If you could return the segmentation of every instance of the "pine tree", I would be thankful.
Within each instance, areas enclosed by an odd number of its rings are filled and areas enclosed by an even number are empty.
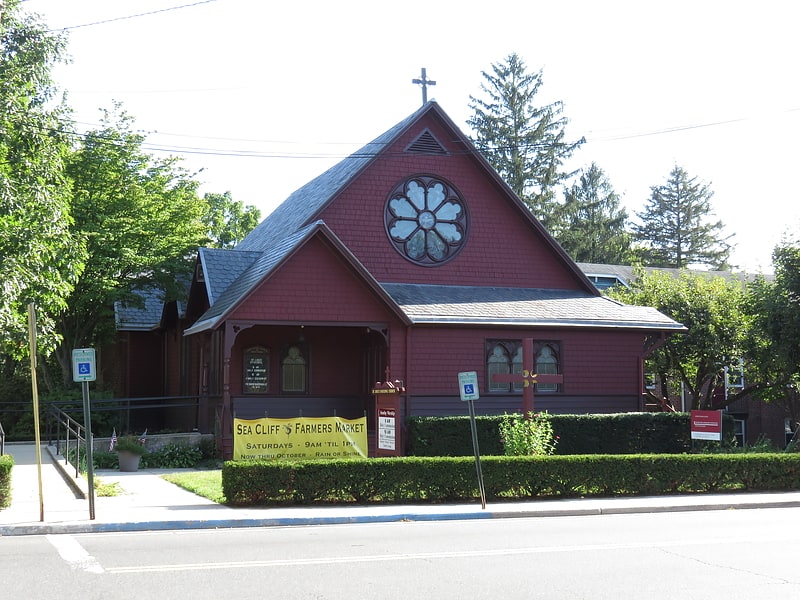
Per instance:
[[[473,143],[511,188],[530,208],[536,217],[547,226],[556,207],[555,188],[574,174],[563,171],[563,164],[585,140],[565,142],[565,128],[569,120],[562,116],[564,104],[556,102],[542,106],[535,106],[536,95],[542,84],[542,71],[529,73],[522,59],[513,52],[503,63],[492,64],[492,73],[482,72],[485,82],[480,85],[486,99],[470,96],[470,107],[474,112],[467,122],[474,132]]]
[[[631,260],[631,236],[626,230],[628,215],[626,210],[620,207],[620,200],[602,169],[593,163],[581,174],[579,182],[565,190],[564,204],[561,209],[563,214],[558,228],[552,232],[556,239],[575,261],[580,262],[612,264],[628,264]]]
[[[727,241],[733,236],[722,237],[723,223],[719,221],[713,222],[708,219],[713,215],[710,201],[713,194],[708,185],[697,181],[696,177],[690,178],[686,171],[676,165],[664,185],[651,187],[651,196],[644,210],[636,214],[642,224],[633,224],[633,233],[636,241],[640,242],[643,262],[648,266],[675,268],[685,268],[692,264],[706,265],[719,270],[729,268],[728,261],[732,247]]]

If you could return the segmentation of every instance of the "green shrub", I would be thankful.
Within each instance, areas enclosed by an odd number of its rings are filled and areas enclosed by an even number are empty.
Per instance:
[[[558,443],[554,453],[561,455],[590,454],[633,454],[656,453],[674,454],[691,452],[694,446],[690,436],[689,413],[620,413],[589,415],[550,414],[549,418]],[[408,455],[421,456],[471,456],[473,452],[470,421],[468,416],[453,417],[412,417],[407,420],[406,435],[406,451]],[[480,451],[483,456],[505,454],[499,429],[504,416],[480,416],[475,419]],[[723,429],[726,439],[730,438],[734,422],[730,415],[723,415]],[[713,447],[719,451],[719,443],[715,442]]]
[[[481,460],[486,498],[493,501],[526,498],[587,497],[592,496],[685,493],[715,491],[800,489],[800,455],[781,453],[761,454],[680,454],[509,456],[489,456]],[[279,461],[225,462],[222,471],[223,494],[231,504],[264,505],[295,503],[362,502],[431,502],[476,501],[480,496],[474,457],[400,457],[351,460],[283,462]]]
[[[140,465],[143,468],[189,468],[195,466],[202,458],[202,452],[197,448],[182,444],[173,444],[168,444],[157,450],[152,451],[143,456]]]
[[[2,455],[0,458],[0,508],[4,508],[10,505],[11,501],[11,478],[14,461],[12,455]]]
[[[511,456],[534,455],[552,455],[557,445],[557,439],[554,434],[550,416],[546,413],[530,413],[529,418],[525,419],[517,415],[504,415],[499,426],[499,432],[505,455]]]

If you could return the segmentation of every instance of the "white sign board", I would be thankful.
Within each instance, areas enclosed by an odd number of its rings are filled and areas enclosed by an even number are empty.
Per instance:
[[[477,372],[473,371],[469,372],[462,372],[458,374],[461,401],[470,401],[479,399]]]
[[[394,451],[396,448],[396,411],[392,409],[379,408],[378,413],[378,448],[384,450],[389,450]]]
[[[92,348],[85,348],[83,349],[73,349],[72,354],[73,376],[73,382],[96,381],[96,367],[95,350]]]

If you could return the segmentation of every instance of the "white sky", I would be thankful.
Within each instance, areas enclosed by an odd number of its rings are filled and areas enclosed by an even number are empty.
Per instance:
[[[411,83],[423,66],[436,84],[427,91],[468,135],[469,95],[480,95],[481,73],[516,51],[531,71],[544,69],[540,103],[563,100],[571,139],[587,138],[570,166],[580,169],[594,161],[604,170],[632,216],[643,208],[653,186],[662,184],[676,164],[712,187],[714,209],[737,245],[732,262],[750,271],[771,271],[770,253],[785,233],[800,234],[800,194],[797,187],[800,129],[800,4],[791,0],[676,0],[657,2],[610,0],[508,0],[476,1],[406,0],[400,4],[357,0],[209,0],[26,0],[24,9],[41,14],[50,29],[87,25],[69,30],[71,64],[57,69],[56,80],[66,91],[80,128],[87,129],[99,123],[100,110],[118,99],[147,136],[147,148],[185,157],[186,168],[200,170],[201,192],[232,192],[234,199],[258,206],[264,217],[294,190],[416,110],[421,105],[421,88]],[[119,19],[152,11],[156,14]]]

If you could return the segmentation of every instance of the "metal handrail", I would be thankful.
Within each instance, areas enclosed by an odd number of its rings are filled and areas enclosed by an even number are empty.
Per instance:
[[[69,464],[69,458],[71,439],[69,434],[73,434],[75,447],[75,478],[79,476],[81,449],[82,442],[85,442],[85,435],[86,431],[84,425],[74,419],[64,411],[56,406],[51,405],[48,409],[50,419],[55,420],[56,428],[55,444],[58,454],[63,456],[65,466]],[[64,444],[62,452],[61,437],[61,430],[63,426],[64,432]],[[54,441],[51,435],[50,444]]]
[[[0,425],[0,456],[3,456],[4,454],[5,437],[5,433],[1,422]]]

